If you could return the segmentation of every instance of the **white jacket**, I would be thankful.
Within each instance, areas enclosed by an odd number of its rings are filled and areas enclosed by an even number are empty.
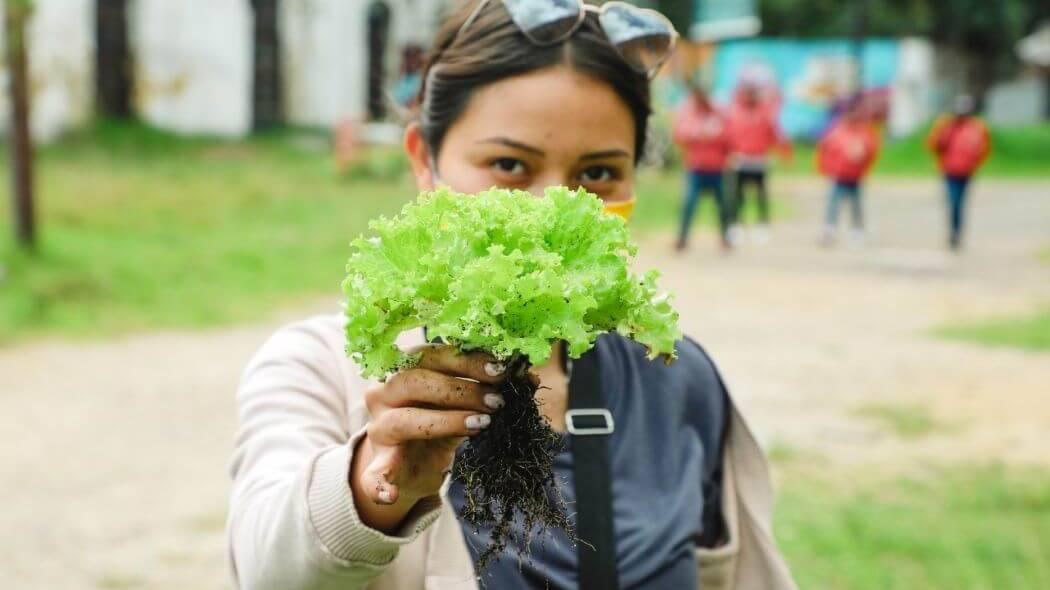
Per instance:
[[[261,348],[245,370],[237,396],[239,425],[231,467],[233,482],[227,528],[229,558],[236,587],[242,590],[476,590],[473,566],[458,522],[444,494],[420,501],[395,535],[387,535],[365,526],[357,516],[348,482],[352,454],[368,420],[362,394],[370,384],[344,353],[343,323],[339,315],[315,317],[280,330]],[[797,589],[771,535],[772,492],[765,458],[737,409],[733,406],[724,459],[723,511],[731,539],[716,549],[696,549],[702,590],[793,590]],[[423,342],[421,332],[406,333],[399,344],[406,347]]]

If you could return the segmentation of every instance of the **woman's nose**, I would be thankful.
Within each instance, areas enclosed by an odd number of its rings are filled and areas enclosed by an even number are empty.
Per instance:
[[[536,176],[534,182],[526,189],[532,194],[538,196],[543,196],[546,188],[553,186],[567,186],[570,188],[575,189],[578,184],[573,182],[571,174],[560,171],[553,171]]]

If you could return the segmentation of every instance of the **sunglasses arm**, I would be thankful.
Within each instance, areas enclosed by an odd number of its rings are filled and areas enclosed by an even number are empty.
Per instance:
[[[455,38],[459,38],[463,33],[464,31],[468,29],[479,16],[484,8],[485,8],[491,0],[481,0],[460,28]]]

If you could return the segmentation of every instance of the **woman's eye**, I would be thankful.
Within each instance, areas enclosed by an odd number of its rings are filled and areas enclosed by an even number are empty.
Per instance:
[[[611,168],[607,166],[592,166],[582,171],[579,177],[579,181],[585,184],[607,182],[614,180],[616,177],[615,171]]]
[[[500,158],[493,161],[491,165],[492,169],[500,173],[517,176],[525,173],[525,166],[523,162],[519,160],[511,158]]]

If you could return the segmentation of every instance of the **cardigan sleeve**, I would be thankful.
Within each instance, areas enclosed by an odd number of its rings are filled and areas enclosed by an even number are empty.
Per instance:
[[[236,588],[246,590],[362,589],[394,560],[400,547],[415,540],[439,515],[440,497],[421,500],[394,534],[387,535],[361,523],[348,482],[353,453],[364,432],[347,433],[349,397],[362,395],[360,391],[348,392],[347,362],[334,338],[334,318],[317,318],[281,329],[257,353],[243,373],[237,396],[239,424],[230,469],[233,481],[227,526],[228,554]]]

